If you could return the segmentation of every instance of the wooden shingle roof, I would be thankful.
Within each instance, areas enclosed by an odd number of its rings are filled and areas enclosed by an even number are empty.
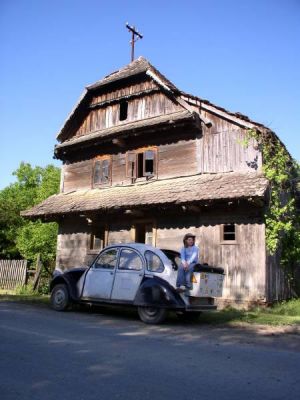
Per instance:
[[[163,180],[156,180],[145,183],[137,183],[133,185],[116,186],[107,188],[98,189],[82,190],[54,195],[30,209],[21,213],[22,217],[34,218],[92,211],[102,211],[131,208],[140,206],[170,204],[187,204],[193,202],[200,202],[221,200],[259,198],[264,198],[268,185],[268,181],[263,175],[256,173],[232,173],[206,174],[189,176]]]
[[[179,91],[177,87],[162,74],[147,60],[142,56],[128,64],[120,69],[106,76],[102,79],[86,87],[89,90],[97,89],[99,88],[122,80],[139,74],[145,73],[150,70],[157,75],[162,82],[170,88],[173,92]]]

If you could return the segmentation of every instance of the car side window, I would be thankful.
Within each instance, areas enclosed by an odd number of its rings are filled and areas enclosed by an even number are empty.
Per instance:
[[[147,263],[147,269],[152,272],[162,272],[164,271],[164,267],[163,263],[160,258],[156,254],[149,250],[145,252],[145,256]]]
[[[137,271],[142,270],[143,266],[143,262],[140,256],[138,255],[136,251],[129,249],[122,249],[121,252],[119,261],[119,265],[118,269],[121,270],[135,270]]]
[[[116,249],[114,248],[103,252],[98,258],[94,264],[94,268],[97,268],[113,270],[116,266],[117,262],[117,257],[118,249]]]

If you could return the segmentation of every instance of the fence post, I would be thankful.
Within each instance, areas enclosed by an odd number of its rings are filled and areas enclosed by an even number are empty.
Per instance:
[[[36,272],[34,277],[33,286],[33,290],[35,291],[37,289],[39,281],[41,274],[42,268],[42,264],[40,254],[40,252],[37,256],[36,268]]]

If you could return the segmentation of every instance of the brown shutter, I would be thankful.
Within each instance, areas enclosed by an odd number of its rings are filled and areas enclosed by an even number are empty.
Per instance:
[[[101,160],[96,160],[94,164],[93,179],[93,185],[97,185],[101,184]]]
[[[102,161],[101,176],[101,183],[106,184],[108,184],[110,181],[110,164],[110,159],[105,159]]]
[[[126,177],[131,178],[136,178],[137,174],[137,156],[135,152],[127,152],[126,155]]]

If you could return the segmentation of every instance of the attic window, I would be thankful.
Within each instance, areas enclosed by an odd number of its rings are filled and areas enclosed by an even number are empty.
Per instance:
[[[224,242],[236,242],[236,229],[235,224],[225,224],[222,226],[221,241]]]
[[[126,101],[121,101],[120,103],[119,116],[119,120],[122,121],[126,120],[128,116],[128,102]]]

